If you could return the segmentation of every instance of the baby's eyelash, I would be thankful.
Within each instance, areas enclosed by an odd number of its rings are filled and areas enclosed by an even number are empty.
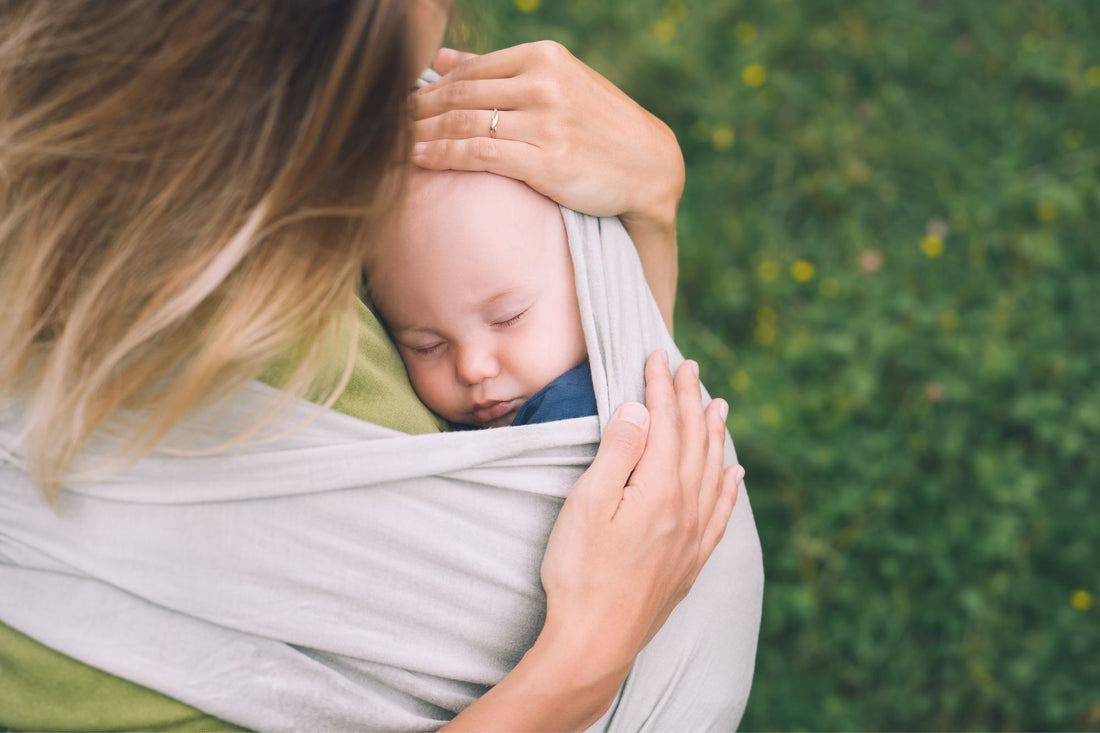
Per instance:
[[[405,346],[410,350],[419,355],[424,356],[429,356],[439,351],[443,347],[443,343],[440,342],[427,346],[416,347],[412,346]]]
[[[506,328],[515,324],[525,316],[529,309],[525,309],[514,316],[503,321],[497,322],[493,324],[495,327],[502,328]]]

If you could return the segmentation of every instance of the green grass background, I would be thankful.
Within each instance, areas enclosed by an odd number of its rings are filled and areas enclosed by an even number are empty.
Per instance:
[[[681,278],[676,331],[685,354],[698,359],[710,391],[731,401],[730,428],[745,464],[768,578],[754,686],[743,729],[1100,729],[1100,245],[1100,2],[856,0],[710,0],[706,2],[494,0],[467,5],[455,30],[476,51],[542,38],[556,38],[673,127],[684,150],[688,180],[680,216]]]

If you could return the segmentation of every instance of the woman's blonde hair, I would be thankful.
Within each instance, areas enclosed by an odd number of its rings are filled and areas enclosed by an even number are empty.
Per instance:
[[[285,392],[303,397],[317,386],[324,344],[354,318],[356,288],[370,235],[384,225],[399,199],[410,136],[406,98],[415,74],[406,0],[26,0],[0,3],[0,399],[23,407],[26,453],[32,477],[52,496],[90,439],[122,413],[135,416],[117,453],[131,460],[155,448],[173,426],[197,407],[227,395],[282,360]],[[340,368],[325,389],[331,394],[343,387]]]

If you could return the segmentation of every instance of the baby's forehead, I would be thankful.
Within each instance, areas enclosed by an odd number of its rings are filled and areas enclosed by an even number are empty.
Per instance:
[[[434,256],[443,247],[484,251],[507,246],[508,250],[542,249],[550,236],[560,239],[561,219],[557,204],[517,180],[482,172],[416,170],[410,177],[408,196],[400,216],[396,241],[385,244],[385,249],[399,248],[413,258]]]
[[[401,220],[415,221],[432,216],[434,212],[452,214],[461,214],[462,218],[487,221],[503,217],[529,216],[556,210],[556,204],[520,181],[486,172],[456,171],[430,171],[418,169],[410,176],[408,193]]]

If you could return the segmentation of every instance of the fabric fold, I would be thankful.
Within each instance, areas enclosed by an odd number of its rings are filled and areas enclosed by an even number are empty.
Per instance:
[[[55,513],[28,482],[22,459],[17,408],[0,413],[0,586],[0,620],[58,651],[235,723],[257,729],[434,730],[506,675],[536,638],[545,612],[539,572],[545,542],[568,490],[594,457],[601,430],[619,402],[644,399],[643,360],[655,348],[666,348],[674,367],[682,361],[646,286],[634,247],[617,219],[592,219],[564,209],[599,417],[477,431],[409,436],[299,401],[286,407],[267,436],[210,456],[151,455],[115,477],[67,486]],[[615,705],[593,730],[733,729],[741,717],[751,684],[762,597],[762,560],[747,493],[742,491],[726,534],[689,594],[637,661]],[[193,416],[172,437],[212,439],[274,400],[275,391],[257,382],[232,399]],[[726,464],[736,459],[727,437]]]

